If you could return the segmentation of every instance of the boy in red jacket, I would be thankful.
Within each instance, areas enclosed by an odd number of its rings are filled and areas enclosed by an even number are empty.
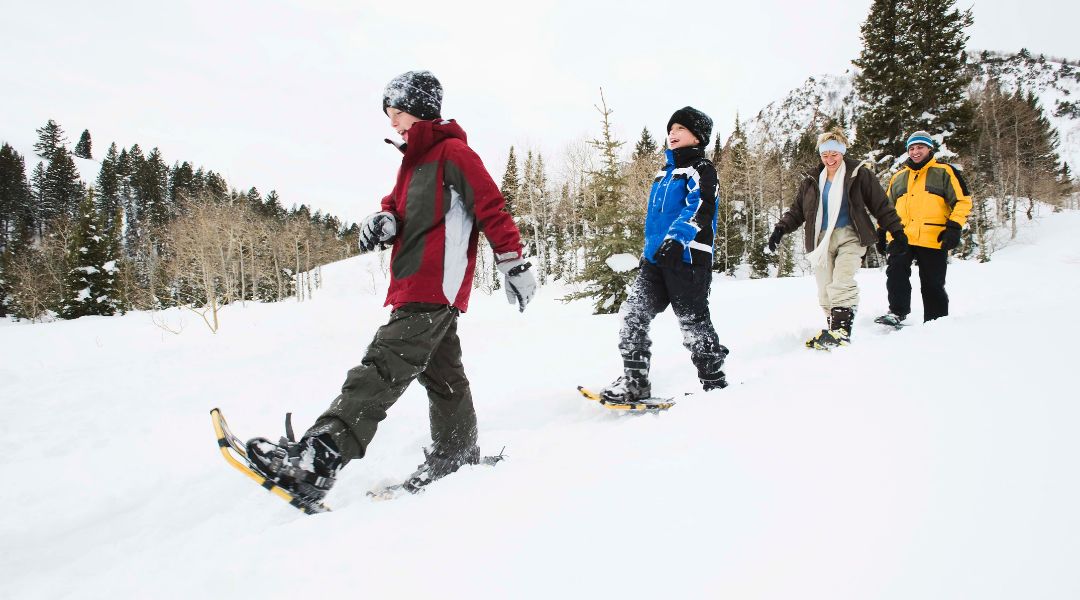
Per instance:
[[[283,437],[279,444],[260,437],[247,442],[248,454],[254,467],[269,479],[309,500],[321,500],[333,484],[337,473],[349,460],[363,457],[380,421],[412,381],[418,378],[429,394],[432,447],[425,450],[425,461],[402,487],[411,493],[467,464],[479,463],[476,419],[469,384],[463,369],[457,327],[458,315],[467,309],[476,257],[478,232],[482,230],[492,246],[500,272],[505,276],[508,300],[523,311],[535,293],[536,281],[522,255],[520,236],[498,188],[474,151],[467,145],[465,132],[455,121],[441,119],[442,86],[428,71],[411,71],[394,78],[385,89],[382,109],[405,142],[398,146],[404,154],[393,191],[381,201],[382,210],[367,217],[361,225],[360,248],[366,252],[392,243],[391,279],[385,304],[393,306],[390,321],[379,329],[359,365],[348,372],[341,393],[297,443]]]

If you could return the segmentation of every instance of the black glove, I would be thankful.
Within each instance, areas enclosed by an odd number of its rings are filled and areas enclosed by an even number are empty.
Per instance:
[[[941,249],[949,251],[957,247],[960,243],[962,226],[951,220],[947,220],[944,230],[938,235],[938,240],[941,244]]]
[[[888,255],[898,255],[896,256],[907,254],[909,251],[909,246],[908,239],[904,231],[902,229],[892,233],[893,240],[888,244]]]
[[[653,257],[656,263],[663,266],[674,267],[683,263],[683,256],[684,248],[683,244],[672,238],[669,238],[664,241]]]
[[[780,243],[784,233],[780,226],[776,226],[773,231],[769,238],[768,243],[768,248],[770,252],[775,252],[777,248]]]
[[[876,248],[879,253],[883,255],[886,253],[887,246],[886,233],[884,229],[879,227],[877,230],[877,237]]]

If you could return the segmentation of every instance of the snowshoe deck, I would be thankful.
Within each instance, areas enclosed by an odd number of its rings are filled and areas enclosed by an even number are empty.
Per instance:
[[[246,453],[245,444],[232,433],[219,408],[211,409],[211,416],[219,448],[225,459],[229,464],[275,496],[306,514],[329,512],[330,508],[320,502],[306,499],[297,495],[269,480],[256,471],[251,465]]]
[[[600,395],[587,389],[582,386],[578,386],[578,391],[587,399],[598,402],[602,406],[607,409],[612,410],[624,411],[632,413],[659,412],[670,408],[676,404],[671,398],[658,398],[654,397],[632,402],[610,402],[602,399]]]

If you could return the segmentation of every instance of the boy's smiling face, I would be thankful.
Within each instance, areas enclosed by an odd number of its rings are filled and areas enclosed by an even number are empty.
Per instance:
[[[696,137],[685,127],[675,122],[668,133],[668,140],[669,148],[673,150],[678,148],[696,146],[700,144],[700,140]]]
[[[386,112],[389,118],[391,126],[406,142],[408,141],[407,132],[415,123],[421,120],[409,113],[405,112],[393,107],[387,107]]]

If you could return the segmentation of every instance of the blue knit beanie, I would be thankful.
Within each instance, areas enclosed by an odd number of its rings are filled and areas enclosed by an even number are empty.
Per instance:
[[[914,144],[923,144],[932,149],[934,149],[936,145],[930,134],[928,132],[920,130],[911,134],[906,142],[905,149],[908,148]]]

